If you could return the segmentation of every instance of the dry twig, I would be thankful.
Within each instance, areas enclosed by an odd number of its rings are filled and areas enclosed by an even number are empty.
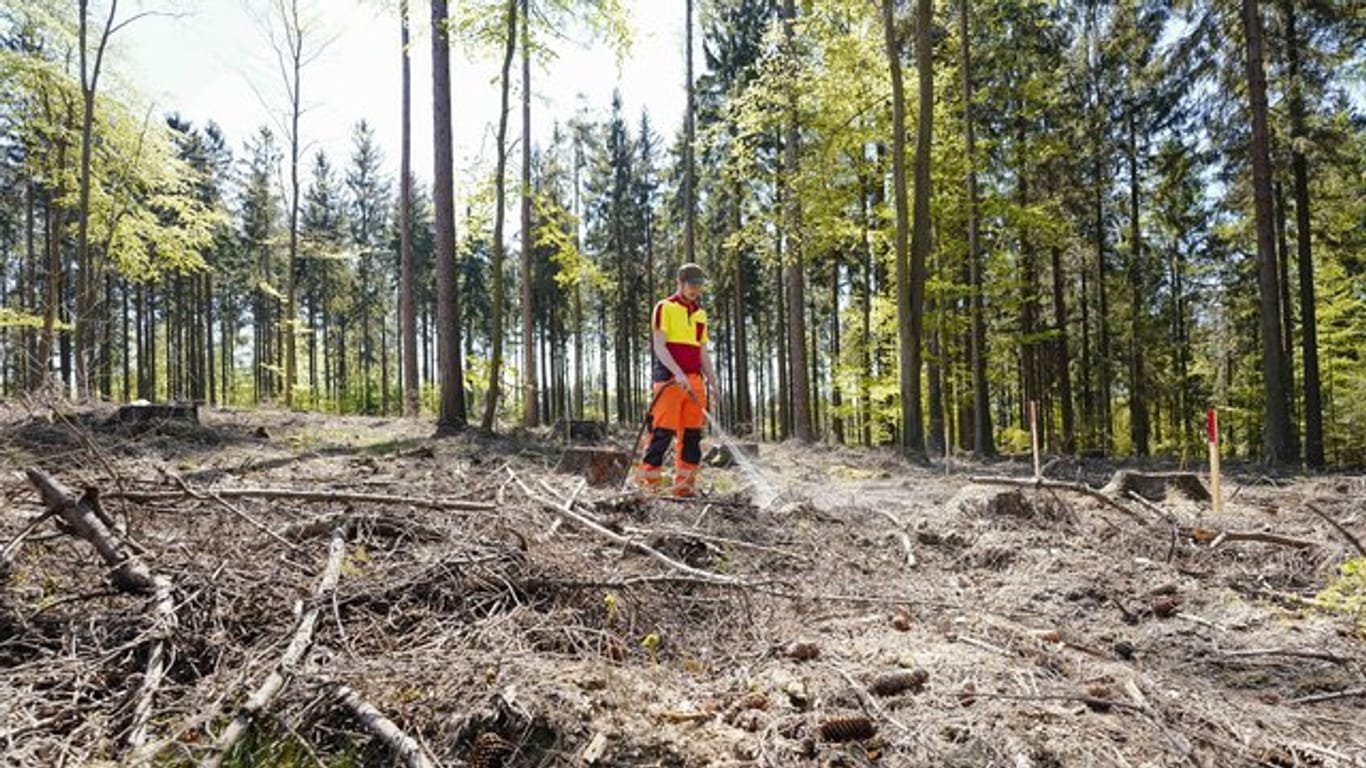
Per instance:
[[[301,613],[295,633],[281,658],[266,679],[248,698],[232,721],[219,736],[213,747],[213,753],[202,762],[205,767],[214,768],[220,765],[228,752],[244,734],[252,719],[268,705],[273,697],[281,690],[311,643],[313,631],[323,599],[334,590],[339,579],[345,548],[343,532],[338,528],[333,534],[327,560],[313,603]]]
[[[396,505],[405,505],[436,510],[459,511],[494,511],[498,506],[492,503],[453,499],[445,499],[386,494],[321,491],[281,488],[253,487],[249,488],[215,488],[211,492],[223,498],[239,498],[286,499],[309,502],[334,503],[366,503]],[[158,492],[122,491],[106,494],[111,498],[120,498],[139,503],[167,500],[181,498],[189,491]]]
[[[1306,502],[1306,507],[1312,512],[1327,522],[1346,538],[1361,556],[1366,557],[1366,549],[1361,540],[1349,531],[1330,515],[1315,504],[1311,502]]]
[[[336,696],[357,718],[367,729],[386,744],[395,755],[411,768],[434,768],[435,762],[430,759],[419,743],[386,717],[374,706],[365,700],[353,689],[345,685],[338,685],[335,690]]]
[[[561,501],[548,499],[533,492],[511,469],[507,468],[508,473],[528,498],[565,517],[572,522],[629,550],[641,552],[670,568],[712,584],[732,586],[744,586],[744,582],[738,579],[701,570],[675,560],[642,542],[618,534],[577,512]]]

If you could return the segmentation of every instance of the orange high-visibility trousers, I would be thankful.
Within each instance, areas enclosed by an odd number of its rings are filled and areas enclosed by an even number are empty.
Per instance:
[[[707,402],[706,392],[701,374],[687,374],[692,390],[691,394],[673,381],[654,383],[655,403],[650,413],[653,430],[653,437],[639,468],[640,484],[648,490],[658,490],[663,484],[662,463],[670,441],[675,442],[675,467],[672,493],[678,496],[689,496],[694,494],[701,458],[700,444]]]

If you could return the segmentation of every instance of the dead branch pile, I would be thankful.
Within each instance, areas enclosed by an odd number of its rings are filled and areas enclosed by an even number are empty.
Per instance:
[[[32,450],[33,470],[0,486],[11,510],[0,522],[0,749],[6,764],[375,764],[501,766],[564,765],[1070,765],[1075,764],[1366,765],[1366,737],[1357,726],[1366,655],[1352,621],[1310,610],[1306,604],[1353,549],[1364,520],[1332,497],[1264,519],[1272,491],[1249,488],[1223,519],[1068,484],[1017,482],[1006,492],[903,467],[897,479],[864,481],[844,497],[831,490],[826,470],[794,459],[795,472],[823,479],[784,489],[802,502],[762,511],[733,498],[723,504],[662,502],[587,488],[579,478],[551,473],[552,455],[469,436],[441,443],[394,441],[375,450],[261,452],[246,426],[217,437],[215,446],[250,445],[249,454],[196,454],[194,479],[182,474],[185,454],[104,456],[117,475],[65,460],[81,441]]]

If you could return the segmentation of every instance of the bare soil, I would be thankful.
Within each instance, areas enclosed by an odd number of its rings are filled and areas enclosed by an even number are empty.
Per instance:
[[[8,406],[0,415],[0,762],[6,765],[193,764],[214,756],[219,736],[280,662],[304,615],[317,616],[307,649],[228,755],[228,765],[386,765],[400,759],[340,698],[346,685],[420,747],[409,763],[452,766],[1103,766],[1366,766],[1366,620],[1311,604],[1356,550],[1349,538],[1307,507],[1310,502],[1358,538],[1366,537],[1366,479],[1357,476],[1265,477],[1250,469],[1228,478],[1223,516],[1175,491],[1156,504],[1115,497],[1112,504],[1070,489],[985,485],[972,476],[1025,476],[1024,462],[915,465],[881,451],[762,444],[758,464],[781,497],[763,509],[749,503],[745,475],[729,468],[704,472],[708,498],[688,504],[590,488],[551,469],[564,445],[547,432],[433,438],[430,422],[269,411],[202,410],[200,423],[115,424],[111,410]],[[94,549],[49,518],[22,470],[37,466],[75,491],[97,487],[121,541],[140,544],[146,564],[173,584],[175,625],[159,620],[152,597],[117,593]],[[154,643],[166,648],[167,676],[152,693],[148,738],[140,752],[129,743]],[[1115,466],[1065,459],[1049,465],[1050,478],[1101,488]],[[336,591],[317,595],[334,530],[345,539]],[[324,492],[314,498],[253,496],[243,489]],[[1219,533],[1273,533],[1292,543],[1251,540]]]

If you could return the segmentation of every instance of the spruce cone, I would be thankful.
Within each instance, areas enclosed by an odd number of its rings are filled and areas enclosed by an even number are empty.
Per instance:
[[[876,732],[874,724],[869,718],[860,716],[833,718],[820,724],[819,731],[822,740],[829,742],[845,742],[868,739],[874,736]]]
[[[870,691],[877,696],[893,696],[906,691],[919,691],[928,679],[928,672],[920,668],[907,671],[901,671],[883,675],[877,678],[870,686]]]
[[[515,750],[513,745],[494,732],[490,731],[485,731],[476,739],[467,760],[467,768],[502,768],[504,758]]]

